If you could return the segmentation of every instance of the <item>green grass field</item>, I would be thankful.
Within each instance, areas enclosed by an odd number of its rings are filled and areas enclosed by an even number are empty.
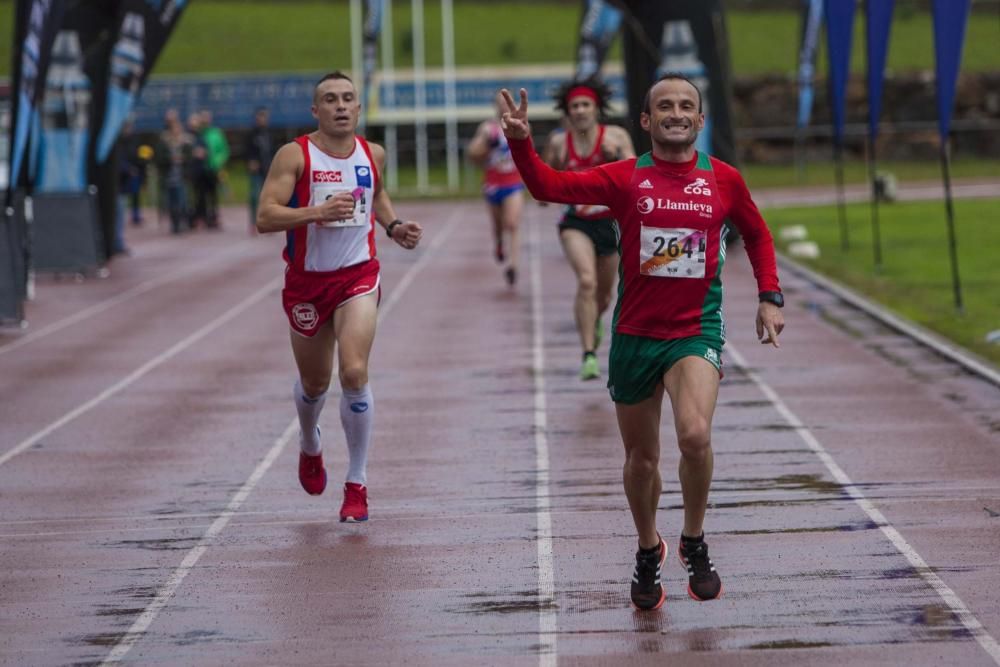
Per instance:
[[[835,166],[833,161],[808,163],[801,173],[793,166],[754,163],[740,166],[750,188],[835,185]],[[941,169],[939,161],[919,161],[907,162],[885,161],[878,164],[878,171],[894,174],[899,183],[923,181],[941,181]],[[959,158],[952,161],[950,168],[952,179],[1000,177],[1000,159]],[[868,182],[867,165],[862,161],[844,161],[844,179],[847,184]]]
[[[986,333],[1000,328],[1000,265],[994,255],[1000,244],[1000,227],[997,216],[1000,199],[955,201],[955,218],[960,274],[965,311],[961,314],[955,310],[948,250],[945,207],[943,201],[884,204],[879,208],[882,234],[883,270],[875,274],[869,204],[847,206],[848,228],[852,246],[846,253],[841,250],[838,218],[836,207],[773,209],[763,211],[780,249],[786,245],[779,238],[781,228],[790,225],[805,225],[809,239],[818,243],[821,253],[819,259],[804,261],[806,265],[865,294],[903,316],[937,332],[996,364],[1000,364],[1000,345],[985,343]]]
[[[234,0],[199,0],[190,4],[156,67],[155,74],[313,71],[350,67],[348,2],[285,0],[278,2],[238,2]],[[580,11],[579,3],[534,1],[468,2],[455,2],[456,62],[460,65],[513,65],[527,63],[565,63],[574,60]],[[733,70],[737,76],[767,73],[792,74],[795,70],[799,18],[794,11],[731,11],[727,15]],[[888,67],[893,72],[932,69],[934,61],[932,29],[928,12],[908,10],[906,2],[899,2],[890,39]],[[962,66],[965,71],[997,70],[996,46],[1000,33],[995,12],[973,12],[968,26]],[[412,63],[410,3],[395,2],[393,6],[395,31],[394,42],[397,66],[406,67]],[[439,2],[428,0],[425,5],[426,60],[429,66],[441,65],[441,23]],[[855,32],[852,68],[859,74],[864,70],[864,26],[859,14]],[[0,34],[12,36],[13,0],[0,0]],[[0,58],[0,76],[9,76],[10,58]],[[620,60],[620,38],[608,58]],[[821,51],[818,72],[825,72],[824,55]]]

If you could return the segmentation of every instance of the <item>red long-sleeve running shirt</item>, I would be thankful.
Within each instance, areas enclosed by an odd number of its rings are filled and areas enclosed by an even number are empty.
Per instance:
[[[729,218],[742,235],[759,291],[780,291],[772,237],[741,176],[734,167],[700,152],[688,163],[672,163],[655,158],[651,153],[577,172],[555,171],[539,158],[530,139],[509,140],[513,159],[534,198],[555,203],[604,205],[610,208],[620,227],[620,281],[614,328],[619,333],[662,339],[672,339],[711,334],[725,340],[721,276],[726,251],[724,219]]]

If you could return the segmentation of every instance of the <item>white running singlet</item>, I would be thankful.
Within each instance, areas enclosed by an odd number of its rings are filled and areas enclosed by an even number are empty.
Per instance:
[[[376,257],[374,234],[375,222],[373,200],[378,177],[367,141],[356,136],[354,150],[347,157],[337,157],[323,151],[305,135],[295,139],[303,151],[305,165],[288,206],[294,208],[319,205],[323,200],[342,192],[352,193],[355,200],[354,216],[344,220],[310,223],[287,232],[284,257],[292,269],[302,272],[329,272],[368,261]]]

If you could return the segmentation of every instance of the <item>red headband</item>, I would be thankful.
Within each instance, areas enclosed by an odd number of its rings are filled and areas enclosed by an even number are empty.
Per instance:
[[[582,96],[587,97],[594,101],[595,105],[600,105],[599,95],[590,87],[581,85],[570,89],[566,95],[566,102],[568,103],[572,98]]]

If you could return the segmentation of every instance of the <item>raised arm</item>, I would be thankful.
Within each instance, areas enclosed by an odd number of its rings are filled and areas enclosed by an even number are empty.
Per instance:
[[[510,145],[512,156],[526,186],[536,199],[557,203],[602,205],[613,206],[619,189],[604,165],[578,172],[558,171],[545,164],[535,150],[530,137],[530,129],[527,118],[527,92],[523,87],[520,91],[520,104],[516,105],[507,89],[502,91],[505,109],[501,119],[501,125]]]
[[[353,215],[354,207],[354,199],[350,193],[343,193],[329,199],[316,206],[303,206],[295,208],[288,205],[294,193],[296,183],[305,167],[305,161],[300,146],[295,143],[289,143],[282,147],[276,154],[261,190],[256,225],[259,232],[270,233],[286,231],[315,222],[330,221],[345,219]]]

